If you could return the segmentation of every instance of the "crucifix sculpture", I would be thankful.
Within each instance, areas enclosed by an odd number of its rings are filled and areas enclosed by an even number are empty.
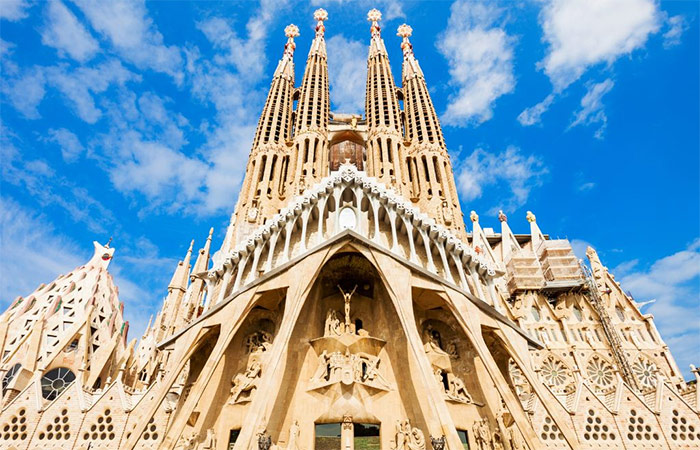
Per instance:
[[[342,288],[339,284],[338,287],[344,299],[345,324],[346,333],[350,328],[350,303],[352,295],[354,294],[357,288],[357,284],[350,293],[344,292]]]

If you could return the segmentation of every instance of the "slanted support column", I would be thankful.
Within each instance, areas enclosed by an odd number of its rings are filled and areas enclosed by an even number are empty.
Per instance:
[[[301,273],[308,273],[314,275],[309,277],[289,277],[287,292],[283,317],[272,346],[266,353],[266,363],[259,383],[258,392],[265,395],[257,395],[253,398],[244,421],[244,425],[233,450],[244,450],[257,448],[255,441],[255,433],[266,426],[282,385],[285,373],[286,355],[293,330],[303,306],[312,289],[317,274],[327,259],[331,249],[325,251],[313,253],[299,263],[296,269]]]
[[[477,307],[465,299],[461,294],[448,290],[447,293],[450,300],[449,305],[463,330],[483,364],[484,370],[488,375],[513,418],[526,443],[530,449],[537,449],[541,447],[540,442],[532,427],[518,399],[510,388],[508,383],[500,371],[496,362],[493,358],[489,349],[483,339],[481,332],[480,317],[481,313]]]
[[[424,430],[426,441],[429,441],[430,436],[437,437],[444,435],[447,439],[447,448],[451,450],[459,450],[463,448],[443,396],[441,386],[436,382],[431,364],[425,352],[420,334],[416,326],[416,321],[413,310],[411,274],[409,269],[399,264],[391,257],[379,252],[371,252],[373,257],[369,260],[376,260],[378,264],[378,271],[394,306],[406,335],[409,346],[410,355],[415,359],[419,372],[420,385],[415,386],[420,390],[416,393],[425,393],[425,400],[419,403],[427,423],[428,429]]]

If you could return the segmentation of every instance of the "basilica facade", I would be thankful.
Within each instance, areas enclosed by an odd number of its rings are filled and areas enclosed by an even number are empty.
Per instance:
[[[514,233],[505,214],[498,213],[499,230],[481,226],[479,214],[462,212],[447,148],[421,67],[410,42],[411,26],[401,25],[395,42],[403,51],[400,87],[392,75],[377,9],[370,11],[365,115],[331,113],[325,33],[326,12],[320,8],[314,15],[317,24],[301,82],[296,84],[294,64],[296,25],[285,27],[287,40],[258,123],[241,192],[220,250],[211,255],[212,230],[198,253],[192,245],[173,273],[162,308],[139,340],[128,341],[122,305],[108,268],[116,250],[96,242],[94,256],[84,265],[13,301],[0,318],[2,400],[0,414],[0,449],[112,449],[461,450],[700,448],[700,391],[684,379],[650,314],[644,314],[589,247],[587,265],[577,260],[568,241],[551,238],[541,230],[533,213],[513,221],[527,233]]]

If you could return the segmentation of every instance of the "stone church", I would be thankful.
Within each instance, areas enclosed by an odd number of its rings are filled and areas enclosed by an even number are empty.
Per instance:
[[[552,239],[540,229],[533,212],[516,222],[530,233],[514,234],[504,213],[499,213],[500,230],[480,226],[479,216],[472,210],[465,226],[446,145],[421,67],[410,42],[411,26],[401,25],[395,42],[403,51],[400,88],[392,75],[377,9],[369,12],[370,31],[364,116],[331,112],[325,34],[326,11],[320,9],[314,14],[317,24],[300,86],[296,86],[294,64],[296,25],[284,28],[288,41],[274,73],[249,156],[245,179],[221,249],[211,256],[212,233],[194,256],[192,246],[173,274],[162,309],[139,340],[129,342],[118,291],[108,270],[115,249],[95,243],[95,255],[84,265],[13,301],[0,318],[2,400],[0,414],[0,449],[433,450],[700,448],[700,393],[695,382],[686,382],[649,314],[644,314],[589,247],[587,265],[580,264],[567,240]]]

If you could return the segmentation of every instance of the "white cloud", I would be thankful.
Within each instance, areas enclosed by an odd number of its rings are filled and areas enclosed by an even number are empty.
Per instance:
[[[515,78],[513,74],[513,40],[498,23],[501,19],[501,11],[490,5],[459,0],[452,4],[447,28],[442,34],[436,46],[449,63],[450,84],[457,90],[449,98],[447,109],[441,117],[446,125],[463,126],[470,122],[478,124],[489,120],[493,114],[493,103],[500,97],[513,91],[515,86]]]
[[[74,133],[64,128],[58,129],[50,129],[48,132],[48,141],[58,144],[61,150],[63,160],[69,163],[74,162],[81,156],[84,151],[84,148],[79,139]]]
[[[94,94],[104,93],[111,85],[124,85],[127,81],[140,79],[139,77],[122,66],[118,60],[110,60],[91,68],[81,67],[73,70],[66,66],[62,65],[45,69],[47,80],[53,85],[64,95],[81,119],[89,123],[94,123],[101,118],[102,112],[95,104]]]
[[[23,19],[28,16],[27,10],[31,7],[30,3],[26,0],[2,0],[0,3],[0,19],[3,19],[11,21],[17,21]]]
[[[142,136],[135,132],[128,132],[117,142],[108,144],[118,146],[118,151],[112,156],[111,165],[108,169],[111,180],[117,189],[125,193],[139,193],[145,195],[152,207],[165,205],[172,212],[179,210],[183,205],[198,201],[201,195],[202,176],[207,172],[207,165],[198,159],[187,157],[183,153],[168,147],[157,141],[142,141]]]
[[[555,98],[554,94],[549,94],[544,100],[537,104],[524,110],[518,115],[517,119],[521,125],[526,126],[534,125],[541,122],[541,117],[543,113],[547,111],[553,102]]]
[[[578,191],[583,192],[585,192],[593,189],[596,185],[596,183],[594,182],[584,182],[578,186]]]
[[[700,239],[697,239],[685,249],[657,260],[646,270],[630,271],[620,279],[622,287],[632,293],[638,302],[656,299],[655,303],[651,304],[646,311],[654,315],[655,322],[665,341],[670,347],[679,366],[687,373],[688,364],[698,364],[697,342],[700,342],[700,274]],[[624,270],[633,270],[637,264],[630,264]]]
[[[46,80],[43,71],[39,68],[27,70],[22,76],[4,78],[2,82],[2,91],[9,99],[12,106],[28,119],[38,119],[40,115],[38,108],[46,92],[45,87]]]
[[[61,53],[66,53],[76,60],[82,62],[88,60],[98,51],[99,47],[98,43],[79,21],[76,17],[62,2],[56,0],[47,2],[46,11],[46,23],[41,33],[43,44],[56,48]]]
[[[521,112],[517,119],[524,127],[540,123],[541,117],[549,108],[561,92],[578,79],[590,68],[603,63],[611,65],[619,58],[643,47],[649,36],[659,30],[662,16],[654,0],[546,0],[538,18],[543,31],[543,41],[549,46],[544,59],[538,63],[552,83],[554,91],[541,102]],[[595,134],[600,140],[605,129],[606,117],[602,106],[589,114],[584,106],[577,115],[583,113],[581,120],[575,119],[575,124],[584,123],[602,123]],[[599,89],[604,86],[609,80],[600,83]],[[594,99],[584,97],[581,103]]]
[[[541,160],[534,155],[524,156],[518,147],[510,146],[498,154],[480,149],[474,150],[471,155],[459,162],[456,180],[462,202],[467,202],[482,197],[485,188],[497,188],[502,190],[498,193],[505,199],[503,203],[495,206],[495,210],[511,211],[525,204],[532,189],[541,185],[544,176],[548,171]]]
[[[667,31],[663,35],[663,44],[666,49],[676,45],[680,44],[682,35],[688,28],[687,20],[681,14],[668,18],[666,22],[668,26]]]
[[[607,79],[599,83],[590,83],[587,87],[587,92],[581,100],[581,107],[576,113],[573,121],[570,126],[599,124],[599,126],[595,134],[596,139],[602,139],[607,123],[607,118],[602,101],[602,97],[610,91],[614,85],[613,80]]]
[[[61,208],[74,222],[84,224],[91,232],[102,233],[114,223],[114,217],[110,210],[106,208],[98,201],[94,199],[86,189],[77,185],[70,179],[54,171],[52,167],[43,160],[30,158],[26,149],[18,149],[15,142],[16,138],[12,131],[3,127],[0,133],[0,159],[3,163],[0,167],[3,182],[21,187],[41,206],[45,208]]]
[[[40,283],[47,283],[61,273],[66,273],[88,260],[79,256],[82,252],[74,242],[56,233],[50,221],[44,216],[28,210],[4,195],[0,200],[0,267],[0,301],[3,311],[15,297],[20,295],[25,296],[33,292]]]
[[[570,84],[578,79],[589,67],[604,62],[610,64],[621,56],[628,54],[644,45],[649,35],[659,29],[661,16],[656,3],[652,0],[550,0],[544,6],[539,17],[544,35],[543,39],[549,46],[548,53],[540,64],[553,83],[556,92],[560,92]]]
[[[367,64],[367,44],[356,40],[349,39],[341,35],[333,35],[327,42],[329,75],[330,95],[334,108],[337,112],[364,114]]]
[[[126,60],[141,68],[148,68],[155,71],[170,74],[178,85],[183,79],[182,66],[183,61],[180,49],[175,46],[168,46],[164,44],[162,35],[156,28],[152,20],[149,16],[144,2],[140,0],[116,0],[105,2],[90,0],[75,0],[95,30],[108,38],[118,53]]]

